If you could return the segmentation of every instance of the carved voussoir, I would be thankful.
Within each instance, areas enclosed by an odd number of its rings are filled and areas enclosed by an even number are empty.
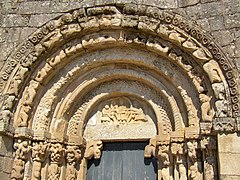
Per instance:
[[[192,52],[198,49],[198,48],[195,43],[189,40],[185,41],[182,45],[183,47]]]
[[[16,96],[18,96],[19,91],[26,75],[28,71],[28,68],[27,68],[20,66],[14,77],[11,81],[9,87],[7,91],[8,94],[12,94]]]
[[[166,55],[168,53],[169,49],[169,47],[164,47],[160,44],[156,42],[152,42],[151,40],[148,40],[146,44],[147,48],[152,50],[153,51],[157,52],[158,53]]]
[[[214,111],[212,107],[211,108],[211,104],[210,102],[212,98],[213,97],[210,97],[204,94],[200,94],[199,97],[202,104],[201,106],[202,120],[206,122],[212,122],[213,117],[214,115]]]
[[[203,62],[205,62],[209,60],[209,58],[203,49],[200,48],[198,49],[197,50],[193,52],[193,56],[197,58],[199,60]]]
[[[212,84],[213,83],[221,83],[222,81],[222,76],[223,78],[222,72],[217,62],[213,60],[210,60],[210,61],[204,64],[203,67],[203,68],[207,73]]]
[[[139,18],[138,29],[140,29],[144,31],[150,31],[154,32],[158,26],[159,22],[159,21],[153,18],[150,18],[146,16],[140,16]]]
[[[63,40],[63,36],[60,32],[60,30],[56,30],[50,33],[46,36],[44,38],[41,42],[42,46],[49,50],[56,46],[56,44],[60,45]]]
[[[79,24],[75,23],[76,24],[71,24],[63,26],[61,29],[61,34],[63,35],[64,39],[67,39],[71,37],[75,36],[82,31],[82,29]]]
[[[57,56],[47,59],[47,63],[49,63],[49,65],[53,67],[59,64],[63,61],[66,60],[67,57],[64,51],[65,50],[61,50]]]
[[[50,78],[49,77],[50,70],[51,71],[53,71],[52,65],[51,67],[47,62],[44,67],[39,71],[38,72],[35,78],[36,81],[40,83],[44,83],[42,82],[46,81],[46,77]]]
[[[181,36],[181,34],[176,32],[172,32],[171,34],[170,32],[169,39],[176,42],[180,45],[182,44],[182,41],[183,43],[186,39],[185,38]]]

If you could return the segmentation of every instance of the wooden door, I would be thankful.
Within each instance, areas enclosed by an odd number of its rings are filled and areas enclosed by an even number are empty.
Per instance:
[[[87,180],[157,180],[157,160],[153,158],[149,159],[144,158],[144,149],[147,143],[143,142],[125,142],[123,143],[104,143],[104,146],[101,158],[100,160],[91,159],[88,163]]]

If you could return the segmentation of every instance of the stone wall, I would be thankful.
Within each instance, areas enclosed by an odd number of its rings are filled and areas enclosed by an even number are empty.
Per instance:
[[[94,0],[54,0],[50,1],[38,0],[1,0],[0,5],[0,68],[2,66],[12,51],[32,33],[51,19],[58,17],[61,13],[84,6],[91,6],[103,4],[126,3],[136,3],[157,6],[163,9],[168,9],[196,22],[200,26],[209,34],[213,36],[218,44],[227,55],[237,66],[240,71],[240,5],[239,0],[158,0]],[[233,160],[240,156],[239,148],[236,145],[240,139],[236,134],[224,135],[219,135],[218,141],[219,153],[219,168],[222,179],[227,179],[231,177],[236,179],[239,178],[238,170],[226,165],[229,161],[229,158]],[[11,170],[12,142],[6,137],[1,137],[0,144],[0,177],[8,179]],[[239,165],[233,163],[235,167],[239,167]]]
[[[4,0],[0,2],[0,54],[1,54],[0,61],[1,65],[18,44],[28,37],[34,31],[48,21],[60,15],[61,13],[84,6],[92,6],[107,3],[105,4],[122,3],[136,3],[156,6],[176,12],[194,21],[215,38],[226,54],[237,63],[239,68],[240,58],[240,4],[238,0],[158,0],[160,1],[152,0],[85,0],[54,0],[50,1],[44,0]]]

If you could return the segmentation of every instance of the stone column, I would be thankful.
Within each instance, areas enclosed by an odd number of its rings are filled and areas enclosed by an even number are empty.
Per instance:
[[[187,178],[187,164],[185,154],[186,154],[185,151],[184,143],[177,142],[173,142],[172,144],[171,142],[171,151],[173,155],[174,159],[175,171],[175,176],[174,176],[176,180],[186,180]]]
[[[48,169],[48,179],[51,180],[59,180],[61,172],[61,170],[59,166],[62,164],[64,155],[65,152],[62,144],[58,143],[52,143],[50,146],[50,165]]]
[[[11,179],[14,180],[22,180],[24,178],[24,174],[25,162],[27,159],[29,155],[30,149],[30,142],[29,140],[21,139],[16,139],[14,145],[14,149],[16,150],[13,165],[11,176]]]
[[[103,144],[101,140],[88,140],[86,146],[85,153],[84,151],[84,156],[81,162],[80,169],[80,173],[78,179],[80,180],[84,180],[86,179],[87,167],[87,161],[93,158],[98,159],[100,159],[101,155],[101,151],[103,147]]]
[[[170,135],[168,134],[160,134],[162,135],[157,135],[156,137],[158,152],[157,157],[158,155],[158,179],[169,180],[173,180],[174,175],[173,164],[173,158],[170,147]]]
[[[76,163],[79,162],[79,161],[81,157],[81,151],[79,146],[73,145],[67,145],[66,148],[66,160],[67,164],[66,175],[66,180],[75,180],[77,178]]]
[[[46,160],[47,154],[48,156],[49,144],[46,142],[33,142],[32,153],[33,166],[32,169],[32,180],[37,180],[41,179],[41,175],[42,163]]]
[[[217,179],[217,152],[216,139],[213,139],[215,138],[208,136],[206,136],[202,138],[201,143],[201,147],[203,154],[204,172],[204,179],[208,180],[209,179]]]

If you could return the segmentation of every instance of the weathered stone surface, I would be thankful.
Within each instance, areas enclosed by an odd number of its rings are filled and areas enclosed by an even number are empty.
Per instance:
[[[234,14],[225,16],[225,27],[228,28],[233,28],[240,27],[240,20],[239,22],[240,17],[240,13],[238,13]]]
[[[219,146],[218,149],[220,153],[230,153],[228,154],[235,153],[235,154],[239,153],[240,143],[239,143],[240,141],[238,133],[235,133],[231,134],[224,134],[218,135],[218,142]]]
[[[225,28],[224,25],[224,20],[223,16],[219,15],[217,16],[216,16],[209,18],[210,29],[213,31],[220,30]]]
[[[201,0],[201,3],[208,3],[216,1],[220,1],[218,0]]]
[[[20,3],[20,4],[17,10],[17,13],[22,14],[27,14],[31,15],[34,14],[38,14],[49,13],[50,9],[51,1],[28,1],[24,2]]]
[[[228,153],[219,153],[220,169],[219,169],[221,174],[220,177],[223,175],[228,176],[230,175],[234,176],[238,176],[239,179],[240,176],[240,172],[238,170],[239,165],[239,161],[237,161],[235,160],[240,158],[240,154]],[[225,165],[228,164],[227,166]],[[229,163],[230,162],[232,163]]]
[[[217,31],[212,33],[215,38],[219,43],[220,44],[223,46],[225,46],[231,44],[234,40],[234,36],[230,31],[226,30],[221,30],[223,31]]]
[[[46,23],[48,20],[54,18],[58,16],[58,14],[40,14],[38,15],[31,15],[29,22],[29,26],[34,27],[39,27]]]
[[[13,155],[13,149],[12,145],[13,143],[13,139],[9,137],[5,136],[2,136],[1,134],[0,139],[0,155],[10,157],[14,156]]]
[[[3,18],[2,23],[2,27],[20,27],[27,26],[29,22],[30,16],[26,15],[9,14],[8,14],[6,15],[4,15]]]
[[[200,0],[179,0],[178,3],[179,7],[184,7],[188,6],[195,5],[198,3],[199,3]]]
[[[240,64],[239,21],[239,0],[195,0],[191,1],[175,0],[150,1],[136,0],[131,1],[123,0],[70,0],[36,1],[20,0],[16,1],[4,0],[0,5],[0,55],[0,67],[6,66],[2,71],[1,78],[10,81],[0,81],[3,95],[14,94],[16,102],[7,103],[8,98],[1,97],[2,110],[0,121],[6,119],[16,126],[26,126],[35,128],[34,133],[25,127],[21,127],[22,131],[15,131],[16,144],[10,137],[0,136],[0,179],[9,179],[12,173],[12,179],[32,179],[60,178],[72,179],[85,179],[87,162],[91,158],[100,158],[104,143],[100,140],[113,141],[144,141],[151,139],[146,151],[148,157],[155,156],[159,161],[158,173],[160,178],[168,179],[174,177],[182,179],[215,179],[220,178],[225,179],[238,178],[238,171],[230,166],[238,166],[238,162],[233,160],[239,158],[239,137],[235,134],[222,134],[223,132],[240,130],[235,122],[238,115],[237,75],[234,64]],[[218,48],[204,31],[209,32],[222,48]],[[218,132],[218,152],[211,138],[215,139]],[[12,169],[12,148],[14,144],[15,155]],[[220,171],[217,175],[217,155],[219,157]],[[114,98],[119,98],[111,103],[100,104]],[[231,58],[229,63],[220,49]],[[18,47],[15,45],[23,43],[36,30],[27,42]],[[46,159],[49,165],[43,168],[42,164]],[[195,28],[196,21],[204,30]],[[235,162],[228,167],[229,159]],[[31,84],[37,81],[39,82],[36,87]],[[45,24],[44,28],[36,29]],[[146,9],[152,9],[145,14]],[[204,155],[198,158],[200,152]],[[109,4],[105,8],[102,4]],[[179,15],[184,15],[185,19]],[[176,168],[172,168],[173,163]],[[56,17],[63,14],[60,18]]]

